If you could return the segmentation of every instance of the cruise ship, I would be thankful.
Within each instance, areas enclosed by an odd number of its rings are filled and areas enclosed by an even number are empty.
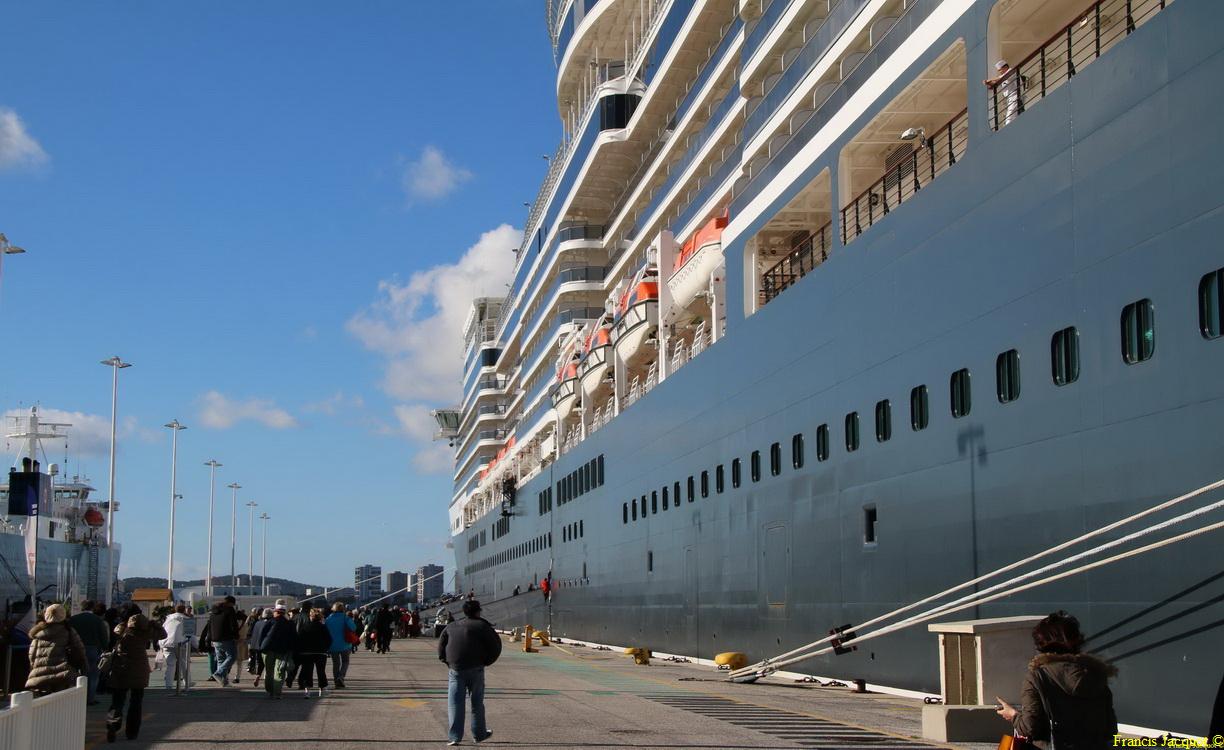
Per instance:
[[[760,661],[902,607],[1137,513],[1224,477],[1224,221],[1220,132],[1224,117],[1224,2],[1196,0],[548,0],[545,16],[556,63],[555,101],[564,133],[530,210],[507,297],[474,299],[467,325],[462,403],[434,413],[456,456],[449,519],[461,590],[475,592],[494,621],[549,627],[554,635],[704,658],[734,650]],[[1046,614],[1063,608],[1080,618],[1094,650],[1117,664],[1116,709],[1126,724],[1204,734],[1224,670],[1224,556],[1219,535],[1202,534],[1089,571],[980,603],[943,620]],[[907,690],[939,692],[937,639],[921,624],[803,662],[790,669]],[[1189,508],[1179,506],[1144,518],[1155,523]],[[549,579],[551,603],[537,591]]]

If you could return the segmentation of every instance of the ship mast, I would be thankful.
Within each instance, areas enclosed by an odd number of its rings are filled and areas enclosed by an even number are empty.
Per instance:
[[[39,419],[37,406],[31,406],[29,416],[12,416],[8,418],[14,421],[16,432],[10,433],[5,436],[11,440],[26,441],[26,455],[32,460],[37,460],[38,456],[39,440],[46,439],[66,438],[67,434],[61,431],[73,426],[69,423],[44,422]],[[25,429],[22,431],[23,421]]]

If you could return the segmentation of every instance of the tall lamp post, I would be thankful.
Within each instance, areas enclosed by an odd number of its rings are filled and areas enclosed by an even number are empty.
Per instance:
[[[254,510],[258,504],[254,501],[249,501],[246,505],[249,509],[249,549],[248,572],[248,588],[250,594],[254,595],[253,576],[253,542]]]
[[[116,450],[117,388],[119,370],[131,367],[131,363],[125,363],[119,356],[114,356],[99,363],[112,368],[112,414],[110,432],[110,450],[107,513],[107,568],[105,602],[109,609],[112,601],[113,581],[115,573],[113,548],[114,536],[115,482]]]
[[[213,576],[212,572],[213,552],[213,533],[215,486],[215,470],[223,465],[212,458],[203,464],[210,467],[209,519],[208,526],[208,544],[205,594],[209,597],[213,597]]]
[[[172,453],[171,476],[170,505],[169,542],[167,588],[173,591],[173,586],[175,516],[176,500],[178,496],[176,483],[177,449],[177,436],[179,432],[187,428],[176,419],[163,426],[172,430]]]
[[[261,593],[264,597],[268,595],[266,580],[267,546],[267,522],[271,517],[265,512],[260,514],[260,518],[263,522],[262,527],[262,538],[261,549],[262,563],[261,586]]]
[[[242,486],[236,482],[227,485],[232,491],[231,539],[231,566],[230,595],[236,594],[235,559],[236,521],[237,492]]]

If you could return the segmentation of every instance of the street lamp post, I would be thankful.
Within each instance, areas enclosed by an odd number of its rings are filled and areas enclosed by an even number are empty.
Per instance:
[[[178,496],[176,482],[177,448],[177,433],[187,428],[176,419],[163,426],[172,430],[172,454],[171,477],[170,506],[169,539],[168,570],[167,579],[167,588],[173,591],[174,585],[173,573],[174,561],[175,504]]]
[[[246,505],[249,509],[249,539],[248,582],[248,589],[250,594],[254,595],[253,576],[253,533],[254,511],[258,504],[254,501],[249,501]]]
[[[110,432],[110,450],[107,513],[107,568],[105,602],[109,609],[112,599],[114,573],[113,535],[114,527],[116,447],[117,393],[118,371],[124,369],[133,366],[116,355],[99,363],[112,368],[112,414]]]
[[[242,486],[236,482],[227,485],[233,491],[232,498],[231,533],[231,566],[230,595],[236,594],[235,559],[236,521],[237,492]]]
[[[262,538],[261,549],[262,563],[261,586],[261,593],[264,597],[268,595],[266,580],[267,546],[267,522],[271,517],[265,512],[260,514],[260,518],[263,522],[262,527]]]
[[[204,464],[210,467],[209,519],[208,526],[208,547],[205,591],[206,597],[213,597],[213,577],[212,573],[213,551],[213,533],[215,486],[215,470],[223,465],[214,459],[211,459]]]

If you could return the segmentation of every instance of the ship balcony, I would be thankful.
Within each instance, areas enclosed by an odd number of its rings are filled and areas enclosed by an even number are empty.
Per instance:
[[[842,148],[838,167],[839,196],[855,196],[840,209],[840,237],[843,245],[847,245],[904,203],[912,199],[962,158],[968,145],[968,125],[966,85],[966,59],[963,41],[957,40],[893,99]]]
[[[985,81],[989,124],[993,130],[999,130],[1014,121],[1018,116],[1069,81],[1081,70],[1114,47],[1164,8],[1170,0],[1100,0],[1088,6],[1063,0],[1019,0],[1011,3],[999,2],[992,11],[988,26],[988,46],[994,54],[989,61],[991,68]],[[1000,71],[995,64],[1016,62],[1009,68]]]
[[[779,260],[762,273],[759,294],[759,303],[762,307],[827,260],[831,246],[831,223],[827,223],[819,229],[811,232],[800,232],[792,237],[792,248]]]

